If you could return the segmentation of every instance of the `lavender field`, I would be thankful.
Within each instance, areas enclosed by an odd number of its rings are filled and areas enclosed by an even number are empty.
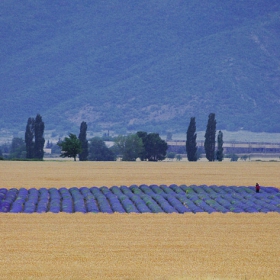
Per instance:
[[[262,187],[260,193],[255,193],[254,187],[250,186],[245,186],[189,185],[191,186],[173,184],[169,186],[165,185],[147,185],[144,184],[140,185],[103,187],[59,188],[38,188],[40,189],[33,188],[29,189],[23,188],[18,189],[14,188],[8,189],[4,188],[0,189],[0,212],[9,213],[47,213],[45,212],[58,213],[62,212],[71,213],[164,213],[194,213],[205,212],[210,213],[217,212],[226,213],[230,212],[237,213],[276,212],[280,213],[280,190],[274,187]]]

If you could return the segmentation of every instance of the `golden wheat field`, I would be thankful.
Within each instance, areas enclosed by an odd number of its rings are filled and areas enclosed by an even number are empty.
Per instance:
[[[68,214],[8,214],[1,213],[0,218],[0,234],[1,238],[0,255],[0,279],[280,279],[280,215],[276,213],[262,214],[222,214],[218,213],[208,214]],[[206,184],[248,186],[258,182],[263,186],[271,186],[280,187],[280,164],[276,162],[195,162],[161,162],[157,163],[143,162],[71,162],[67,161],[51,162],[15,162],[1,161],[0,166],[0,188],[40,187],[104,186],[140,184]]]

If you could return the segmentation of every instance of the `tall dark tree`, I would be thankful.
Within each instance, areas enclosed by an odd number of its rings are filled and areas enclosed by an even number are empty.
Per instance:
[[[223,135],[222,131],[220,131],[218,132],[217,141],[217,148],[216,157],[218,161],[222,161],[224,157],[223,150]]]
[[[83,121],[80,126],[80,130],[79,137],[78,137],[81,143],[82,150],[80,154],[79,155],[79,160],[82,161],[86,161],[88,157],[88,142],[86,136],[87,138],[87,126],[86,122]]]
[[[45,140],[43,136],[44,136],[44,130],[45,126],[44,123],[40,114],[37,114],[34,124],[34,134],[35,138],[34,149],[34,155],[33,157],[37,159],[43,159],[44,153],[44,146]]]
[[[204,150],[205,148],[206,158],[210,161],[214,161],[215,159],[215,146],[216,128],[216,124],[215,115],[214,113],[210,113],[208,119],[207,127],[205,135]]]
[[[34,118],[29,117],[27,122],[25,136],[26,154],[26,158],[28,159],[32,159],[34,156],[34,130],[35,122]]]
[[[196,131],[196,124],[195,117],[191,117],[189,125],[187,132],[186,143],[186,148],[187,156],[189,161],[197,161],[197,145],[196,140],[197,136]]]

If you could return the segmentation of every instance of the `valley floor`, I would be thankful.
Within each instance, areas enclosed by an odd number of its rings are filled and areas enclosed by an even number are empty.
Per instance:
[[[1,213],[0,218],[0,234],[1,238],[0,261],[0,279],[278,279],[280,274],[279,260],[280,256],[280,217],[278,213],[258,214],[235,214],[231,213],[195,214],[68,214],[9,214]],[[206,184],[246,186],[253,185],[258,181],[263,186],[271,186],[280,187],[279,162],[162,162],[158,163],[140,162],[77,162],[69,161],[17,162],[1,161],[0,166],[0,177],[1,187],[9,188],[32,187],[38,188],[42,187],[103,186],[142,184]]]

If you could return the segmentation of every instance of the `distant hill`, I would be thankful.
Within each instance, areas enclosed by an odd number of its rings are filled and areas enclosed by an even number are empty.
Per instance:
[[[168,132],[186,132],[190,117],[195,116],[198,130],[205,130],[209,113],[216,112],[217,128],[232,131],[241,129],[258,132],[280,132],[280,0],[221,1],[217,0],[143,0],[139,1],[107,0],[86,1],[46,0],[36,1],[2,0],[0,4],[0,34],[1,38],[0,51],[0,128],[24,130],[28,117],[34,117],[38,112],[42,115],[47,129],[55,129],[59,131],[68,131],[79,126],[82,121],[86,121],[90,130],[95,131],[108,130],[120,133],[139,130],[163,133]]]

